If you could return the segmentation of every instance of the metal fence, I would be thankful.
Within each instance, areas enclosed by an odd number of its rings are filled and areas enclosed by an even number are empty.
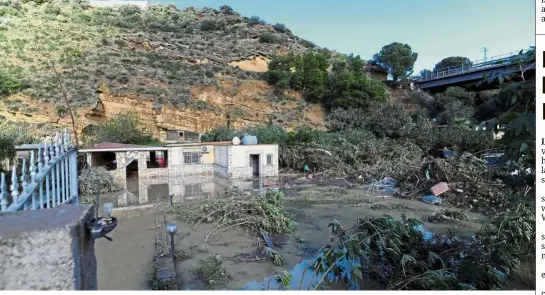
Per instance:
[[[517,51],[491,57],[485,60],[477,60],[472,62],[472,65],[466,64],[462,64],[461,66],[455,67],[444,68],[428,72],[423,75],[413,77],[413,81],[427,81],[452,76],[459,75],[465,73],[476,71],[484,69],[489,68],[511,64],[518,60],[516,57],[520,55],[520,51]]]
[[[61,205],[70,203],[77,204],[78,200],[78,183],[77,150],[71,143],[71,135],[65,130],[62,134],[57,133],[53,142],[46,142],[42,145],[37,145],[36,149],[30,150],[30,158],[23,158],[19,174],[16,164],[11,168],[10,178],[6,179],[6,175],[1,172],[0,179],[0,208],[2,212],[13,212],[23,210],[33,210],[56,207]]]

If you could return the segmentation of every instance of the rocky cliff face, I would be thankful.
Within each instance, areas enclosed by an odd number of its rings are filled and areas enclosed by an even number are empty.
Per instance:
[[[151,101],[144,101],[136,97],[102,93],[97,104],[85,112],[82,127],[102,122],[122,111],[132,111],[139,115],[145,126],[158,138],[164,138],[166,130],[185,130],[203,133],[221,125],[227,125],[228,119],[232,128],[242,128],[258,124],[267,124],[271,122],[290,130],[298,126],[305,125],[320,129],[325,129],[324,114],[323,110],[319,105],[309,104],[295,96],[289,96],[292,100],[272,101],[265,98],[270,89],[264,82],[254,81],[240,85],[236,89],[236,95],[232,84],[225,82],[220,89],[209,86],[199,86],[191,87],[191,95],[194,100],[204,102],[207,107],[199,108],[170,107]]]
[[[154,5],[147,10],[130,7],[94,9],[77,2],[68,4],[55,0],[37,5],[8,0],[0,3],[0,8],[10,20],[0,33],[0,51],[7,54],[0,54],[0,79],[10,78],[5,84],[11,87],[5,91],[0,86],[0,117],[8,121],[63,127],[70,124],[64,98],[64,93],[76,113],[78,129],[81,133],[90,125],[103,122],[121,110],[131,110],[136,112],[157,138],[167,129],[205,132],[219,125],[226,125],[229,117],[232,127],[239,128],[255,124],[275,124],[291,129],[299,125],[309,125],[316,128],[324,128],[323,110],[320,106],[307,103],[296,93],[277,93],[263,81],[262,73],[267,71],[267,63],[272,56],[291,52],[300,53],[316,46],[296,36],[282,25],[269,25],[258,19],[244,17],[228,8],[217,9],[177,8],[172,5]]]

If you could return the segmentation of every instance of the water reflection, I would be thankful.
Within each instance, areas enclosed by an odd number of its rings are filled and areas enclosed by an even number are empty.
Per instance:
[[[181,202],[189,200],[193,200],[224,197],[227,189],[235,187],[243,191],[265,191],[267,188],[276,189],[281,185],[281,179],[277,177],[246,180],[240,180],[228,179],[216,176],[191,175],[191,176],[161,178],[160,177],[141,179],[127,179],[127,190],[110,193],[101,196],[101,202],[109,202],[113,203],[115,207],[128,207],[156,203],[162,200],[168,199],[171,194],[173,197],[173,202]]]

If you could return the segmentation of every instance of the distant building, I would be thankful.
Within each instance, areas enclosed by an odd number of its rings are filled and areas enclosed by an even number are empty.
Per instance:
[[[166,138],[162,138],[165,143],[196,143],[200,142],[200,138],[201,134],[195,132],[184,130],[166,130]]]
[[[127,5],[135,5],[139,7],[144,10],[149,8],[150,4],[150,0],[90,0],[90,6],[93,7],[109,7]]]
[[[278,159],[278,144],[244,144],[236,145],[230,142],[210,142],[208,143],[187,143],[169,144],[162,146],[142,146],[111,143],[102,143],[78,152],[86,154],[87,164],[91,167],[104,167],[112,173],[121,187],[130,192],[137,194],[141,203],[148,203],[148,190],[151,185],[168,184],[168,191],[176,197],[185,196],[189,190],[193,190],[191,181],[198,184],[200,180],[218,178],[228,181],[237,180],[269,179],[278,177],[279,170]]]
[[[388,76],[388,73],[386,69],[384,69],[374,62],[374,61],[371,60],[366,62],[365,66],[364,71],[367,75],[369,77],[374,80],[382,81],[386,81]]]

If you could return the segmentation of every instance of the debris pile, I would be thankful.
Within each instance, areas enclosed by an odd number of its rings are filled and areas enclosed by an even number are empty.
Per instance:
[[[330,224],[331,236],[327,243],[311,260],[314,272],[318,274],[322,281],[343,281],[359,289],[358,283],[365,279],[370,279],[390,290],[485,290],[504,289],[506,285],[506,274],[510,273],[526,260],[536,259],[532,256],[535,251],[535,241],[532,240],[535,234],[535,215],[529,207],[518,206],[515,210],[497,216],[488,223],[474,236],[453,236],[451,232],[441,235],[434,234],[424,229],[420,221],[404,216],[399,220],[386,215],[379,217],[358,219],[354,227],[346,228],[336,221]],[[436,218],[466,219],[466,215],[460,212],[446,210],[437,214]]]
[[[353,180],[369,183],[366,187],[383,193],[392,192],[398,197],[414,199],[418,199],[425,203],[438,205],[445,203],[459,208],[468,209],[481,213],[491,213],[503,210],[510,193],[508,186],[499,179],[497,168],[489,167],[484,160],[480,159],[469,153],[465,153],[461,155],[439,158],[427,157],[411,164],[385,163],[381,170],[376,167],[369,167],[362,170]]]
[[[436,223],[441,222],[454,221],[458,221],[469,220],[468,216],[462,212],[450,209],[446,209],[439,212],[435,212],[430,216],[427,217],[428,222]]]
[[[200,261],[201,265],[199,269],[197,269],[197,274],[203,277],[211,288],[214,286],[225,281],[229,276],[226,271],[223,265],[223,258],[219,255],[209,255],[204,258]]]
[[[214,230],[206,236],[205,243],[221,232],[238,227],[245,228],[261,236],[263,231],[272,234],[280,234],[293,232],[296,228],[296,224],[284,209],[284,193],[268,189],[264,195],[258,195],[255,193],[248,195],[236,188],[232,188],[226,192],[226,198],[183,202],[172,205],[167,204],[163,204],[159,207],[159,211],[163,214],[172,215],[176,215],[178,219],[184,222],[192,224],[195,228],[202,222],[214,223]]]

